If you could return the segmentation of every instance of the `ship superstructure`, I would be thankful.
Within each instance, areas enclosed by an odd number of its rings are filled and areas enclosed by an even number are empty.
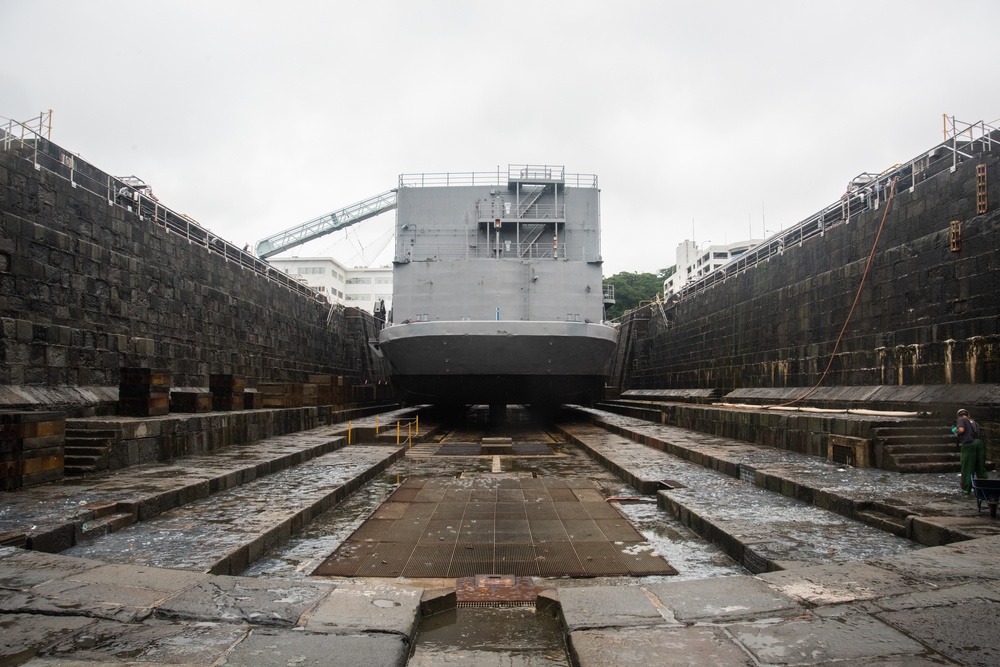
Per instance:
[[[512,165],[504,172],[401,175],[397,196],[396,242],[394,259],[392,324],[379,335],[379,348],[389,360],[394,384],[411,401],[444,404],[551,404],[588,400],[601,392],[618,336],[614,328],[603,323],[603,304],[599,193],[595,175],[566,174],[562,166]]]

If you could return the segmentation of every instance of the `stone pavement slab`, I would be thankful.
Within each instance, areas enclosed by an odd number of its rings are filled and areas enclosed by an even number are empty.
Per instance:
[[[250,630],[249,626],[220,623],[182,623],[152,620],[139,624],[130,624],[99,620],[71,636],[62,638],[47,651],[48,656],[62,656],[58,660],[53,658],[37,659],[27,664],[49,664],[67,667],[72,663],[84,664],[88,666],[115,664],[168,664],[172,665],[185,664],[204,666],[213,664],[247,636]]]
[[[400,667],[405,666],[410,644],[403,636],[392,634],[316,634],[302,631],[271,628],[261,628],[255,630],[226,657],[224,664],[228,667],[304,667],[334,665],[341,667],[371,667],[375,665],[387,667]]]
[[[563,624],[569,632],[581,629],[621,626],[648,625],[661,625],[673,623],[673,619],[663,615],[643,589],[635,586],[593,586],[559,588],[559,597],[562,608]]]
[[[765,582],[751,577],[735,576],[647,585],[646,590],[654,595],[673,615],[678,622],[691,623],[700,621],[721,622],[767,618],[792,617],[805,613],[805,609],[793,599],[779,593]]]
[[[305,613],[314,607],[335,589],[332,585],[321,582],[309,582],[225,576],[210,576],[158,605],[156,611],[157,618],[233,623],[249,623],[261,625],[294,626]]]
[[[41,651],[46,650],[63,639],[74,636],[96,622],[94,619],[78,616],[47,616],[34,614],[5,612],[0,619],[0,665],[18,665],[30,659]]]
[[[393,633],[408,637],[415,635],[419,621],[422,589],[406,589],[390,585],[370,584],[338,583],[337,588],[324,598],[308,616],[303,625],[307,631],[321,633],[350,633],[363,631],[372,632]]]
[[[45,582],[78,574],[105,565],[100,561],[77,558],[11,548],[0,549],[0,588],[24,590]]]
[[[995,600],[967,599],[962,601],[923,608],[914,608],[877,614],[878,618],[913,637],[919,638],[921,642],[962,665],[991,666],[1000,665],[1000,648],[996,639],[1000,636],[1000,603]]]
[[[854,602],[901,594],[917,586],[916,580],[886,569],[865,563],[855,563],[848,565],[826,565],[805,567],[759,575],[759,579],[789,597],[816,606]]]
[[[869,660],[893,657],[927,657],[928,651],[924,646],[890,626],[864,613],[855,613],[833,618],[812,617],[775,624],[737,624],[727,627],[727,631],[762,664],[820,665],[842,660],[863,659]]]
[[[755,665],[749,656],[727,636],[724,628],[708,626],[692,626],[688,627],[662,627],[642,629],[630,628],[611,628],[573,632],[570,636],[569,648],[577,667],[607,667],[613,665],[653,665],[669,667],[678,666],[703,667],[707,665]]]

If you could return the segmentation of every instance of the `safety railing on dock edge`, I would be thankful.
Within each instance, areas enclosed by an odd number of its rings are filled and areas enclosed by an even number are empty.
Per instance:
[[[866,210],[876,209],[885,203],[891,184],[895,179],[897,191],[905,187],[912,192],[919,184],[945,173],[954,171],[960,161],[973,158],[976,151],[989,152],[1000,150],[1000,129],[983,122],[968,124],[945,116],[946,140],[925,153],[901,165],[897,165],[878,174],[864,173],[852,179],[841,199],[792,227],[779,233],[700,279],[684,285],[670,300],[682,300],[693,296],[780,254],[788,247],[825,234],[826,230],[836,225],[849,223],[851,219]],[[947,136],[950,125],[951,137]]]
[[[135,176],[114,177],[48,140],[42,133],[52,128],[50,112],[25,124],[0,116],[0,147],[5,151],[15,151],[18,157],[33,164],[34,169],[48,172],[69,182],[71,186],[105,198],[110,206],[118,206],[136,214],[142,220],[147,220],[164,228],[167,232],[183,236],[189,243],[198,245],[263,277],[307,298],[326,303],[326,296],[297,281],[264,261],[226,241],[184,214],[177,213],[161,204],[153,194],[149,186]]]
[[[412,419],[402,420],[395,420],[396,446],[405,444],[408,449],[412,447],[414,438],[419,436],[419,414]],[[353,420],[348,420],[347,444],[357,444],[354,431]],[[375,433],[376,439],[380,434],[379,416],[375,415]],[[405,424],[405,436],[402,428]],[[392,432],[392,426],[388,432]]]

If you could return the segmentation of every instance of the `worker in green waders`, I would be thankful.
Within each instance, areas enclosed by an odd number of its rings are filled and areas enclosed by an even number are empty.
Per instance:
[[[978,422],[972,419],[968,410],[960,409],[957,413],[957,422],[951,431],[957,436],[960,449],[961,483],[961,492],[967,496],[971,494],[972,475],[978,478],[986,478],[985,459],[985,446],[981,438]]]

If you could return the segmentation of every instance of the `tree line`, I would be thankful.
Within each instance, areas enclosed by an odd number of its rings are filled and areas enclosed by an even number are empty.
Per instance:
[[[613,285],[615,290],[615,304],[607,307],[605,317],[609,320],[616,320],[629,310],[636,308],[642,301],[655,299],[658,293],[663,298],[663,282],[675,272],[677,266],[672,266],[653,273],[621,272],[604,279],[604,285]]]

